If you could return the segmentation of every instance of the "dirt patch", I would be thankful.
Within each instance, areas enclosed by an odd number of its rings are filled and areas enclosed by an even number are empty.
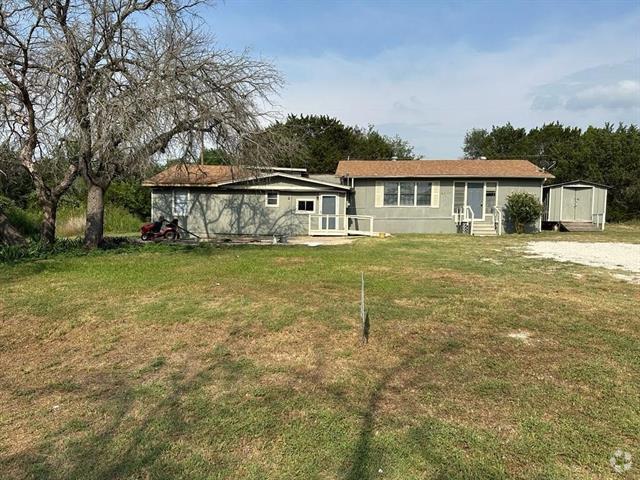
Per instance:
[[[289,238],[288,243],[294,245],[304,245],[313,247],[320,246],[337,245],[341,245],[350,244],[356,241],[359,238],[353,237],[340,236],[330,237],[317,237],[301,236],[299,237],[295,237]]]
[[[618,243],[599,243],[538,241],[540,242],[529,242],[525,248],[525,252],[531,254],[530,256],[551,259],[562,262],[570,262],[578,264],[615,270],[624,270],[634,275],[619,275],[615,277],[635,283],[640,280],[640,244]]]
[[[526,331],[518,331],[507,334],[508,337],[521,342],[525,344],[531,344],[532,342],[531,337],[531,333]]]

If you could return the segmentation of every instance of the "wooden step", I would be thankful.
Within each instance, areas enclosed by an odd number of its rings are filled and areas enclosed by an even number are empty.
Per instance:
[[[590,222],[560,222],[561,228],[562,229],[569,232],[575,232],[596,231],[600,231],[600,229],[594,224]]]

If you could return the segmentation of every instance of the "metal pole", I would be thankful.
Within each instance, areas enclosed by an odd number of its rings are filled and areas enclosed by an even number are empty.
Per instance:
[[[362,325],[362,336],[361,341],[363,345],[368,342],[369,326],[368,316],[366,311],[365,304],[365,291],[364,272],[361,272],[361,306],[360,310]]]

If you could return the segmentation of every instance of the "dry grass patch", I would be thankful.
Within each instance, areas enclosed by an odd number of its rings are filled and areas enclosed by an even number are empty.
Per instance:
[[[172,247],[155,245],[135,254],[53,259],[43,264],[18,265],[0,270],[0,363],[6,366],[0,381],[0,476],[8,478],[122,479],[137,478],[434,478],[617,478],[607,462],[615,448],[632,449],[637,445],[640,326],[634,312],[640,289],[585,267],[556,268],[554,263],[525,259],[507,248],[530,237],[479,239],[460,236],[409,236],[319,249],[304,247]],[[359,271],[365,272],[372,333],[367,347],[359,345]],[[164,276],[156,275],[157,261],[162,261]],[[527,332],[526,341],[508,335]]]

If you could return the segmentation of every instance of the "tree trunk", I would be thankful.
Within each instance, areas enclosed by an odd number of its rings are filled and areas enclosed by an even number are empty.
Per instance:
[[[14,226],[10,224],[8,218],[0,211],[0,244],[15,245],[24,245],[26,242],[25,238],[21,235]]]
[[[46,202],[41,202],[41,206],[43,213],[43,217],[41,225],[40,240],[43,243],[51,245],[55,242],[57,207],[57,201],[50,201]]]
[[[104,221],[104,189],[99,185],[93,184],[89,184],[87,200],[86,228],[84,241],[85,247],[94,248],[100,245],[103,241]]]

